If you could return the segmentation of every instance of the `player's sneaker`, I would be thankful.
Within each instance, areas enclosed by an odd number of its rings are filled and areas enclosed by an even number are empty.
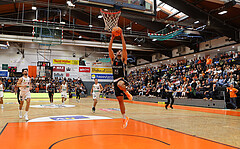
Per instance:
[[[26,113],[24,116],[26,121],[30,120],[28,119],[28,115]]]
[[[22,112],[20,110],[19,114],[19,118],[22,119]]]
[[[92,107],[92,112],[95,113],[95,107]]]
[[[4,107],[5,106],[1,105],[1,109],[4,109]]]
[[[122,127],[123,129],[126,128],[128,124],[129,118],[128,119],[127,115],[125,119],[123,119],[123,126]]]
[[[128,91],[125,93],[127,97],[131,102],[133,99],[133,97]]]

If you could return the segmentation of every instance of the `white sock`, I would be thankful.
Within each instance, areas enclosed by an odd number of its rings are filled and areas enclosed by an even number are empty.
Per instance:
[[[28,115],[28,111],[25,111],[25,115]]]
[[[122,114],[124,120],[125,118],[126,120],[126,115],[124,114]]]
[[[3,107],[3,104],[1,104],[1,107]]]

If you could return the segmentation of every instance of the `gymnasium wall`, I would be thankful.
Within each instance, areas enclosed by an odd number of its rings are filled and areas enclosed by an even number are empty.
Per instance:
[[[88,81],[92,82],[92,79],[91,72],[87,72],[81,71],[83,72],[79,73],[79,67],[84,67],[84,66],[65,64],[61,63],[57,63],[53,64],[53,60],[55,59],[60,60],[75,60],[79,61],[79,57],[85,56],[85,50],[87,54],[92,54],[88,57],[83,59],[86,61],[86,67],[88,67],[88,69],[92,69],[93,64],[97,59],[102,58],[104,57],[103,53],[99,53],[92,50],[94,49],[77,46],[66,46],[58,45],[50,47],[50,50],[45,47],[41,47],[37,44],[33,43],[24,43],[22,48],[24,49],[24,59],[22,54],[21,53],[17,54],[19,46],[12,44],[11,43],[9,49],[4,50],[0,50],[0,72],[2,69],[2,64],[8,64],[8,66],[17,67],[17,72],[22,72],[20,71],[24,68],[28,68],[28,66],[37,66],[37,62],[40,61],[47,61],[51,62],[51,66],[64,66],[66,70],[64,71],[67,71],[67,67],[69,69],[68,76],[67,77],[74,78],[80,77],[82,78],[83,76],[83,81]],[[113,80],[105,79],[100,80],[104,82],[109,82]],[[76,57],[72,57],[74,52]],[[64,74],[65,76],[63,77],[66,77],[66,74]],[[61,72],[58,73],[61,74]],[[102,75],[105,73],[101,74]]]

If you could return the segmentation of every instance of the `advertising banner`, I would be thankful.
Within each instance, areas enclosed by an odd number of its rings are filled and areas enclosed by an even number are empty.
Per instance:
[[[79,67],[77,66],[66,66],[66,72],[79,72]]]
[[[92,70],[92,73],[97,73],[110,74],[113,72],[112,69],[113,68],[95,68],[93,66]]]
[[[61,64],[74,65],[79,65],[79,61],[77,60],[69,60],[57,59],[53,59],[53,64]]]
[[[90,67],[79,67],[79,72],[90,73],[90,69],[91,71]]]
[[[79,79],[80,78],[84,81],[91,81],[91,74],[89,73],[82,73],[79,75]]]
[[[113,75],[111,74],[91,74],[91,79],[95,79],[95,78],[99,79],[108,80],[113,80]]]
[[[56,72],[65,72],[65,66],[53,66],[53,71]]]
[[[54,79],[56,77],[60,78],[65,77],[65,73],[55,72],[53,73]]]
[[[0,71],[0,77],[8,77],[8,71]]]

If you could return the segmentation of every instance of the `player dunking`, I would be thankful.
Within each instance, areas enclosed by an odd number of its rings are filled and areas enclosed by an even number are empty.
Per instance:
[[[1,80],[0,81],[0,99],[1,109],[3,109],[4,108],[3,103],[3,96],[4,86]]]
[[[30,103],[31,98],[31,94],[30,91],[32,87],[31,86],[31,81],[29,77],[28,76],[28,71],[27,69],[23,69],[22,71],[23,77],[19,78],[17,85],[20,89],[20,97],[19,114],[19,118],[22,118],[22,109],[24,102],[25,99],[27,103],[25,109],[25,115],[24,115],[26,122],[28,119],[28,114]]]
[[[94,79],[95,83],[96,84],[93,84],[91,91],[93,97],[94,103],[93,102],[92,112],[95,113],[95,112],[96,108],[95,110],[98,101],[100,97],[100,93],[103,89],[102,85],[99,83],[98,84],[98,79],[96,78]]]
[[[128,83],[124,78],[126,74],[127,57],[127,53],[125,40],[121,29],[119,27],[121,34],[120,34],[122,42],[122,47],[123,45],[122,52],[120,49],[117,53],[115,57],[112,48],[112,44],[115,37],[113,33],[110,41],[108,51],[109,49],[109,56],[112,62],[113,75],[114,81],[114,86],[115,94],[118,100],[120,107],[121,112],[123,117],[123,128],[125,128],[127,127],[129,118],[125,115],[125,108],[123,94],[124,92],[126,96],[127,96],[129,100],[132,100],[132,95],[127,91],[126,86]]]
[[[61,86],[60,85],[60,89],[62,100],[62,104],[63,106],[65,102],[67,99],[67,95],[68,87],[66,83],[65,82],[64,80]]]

